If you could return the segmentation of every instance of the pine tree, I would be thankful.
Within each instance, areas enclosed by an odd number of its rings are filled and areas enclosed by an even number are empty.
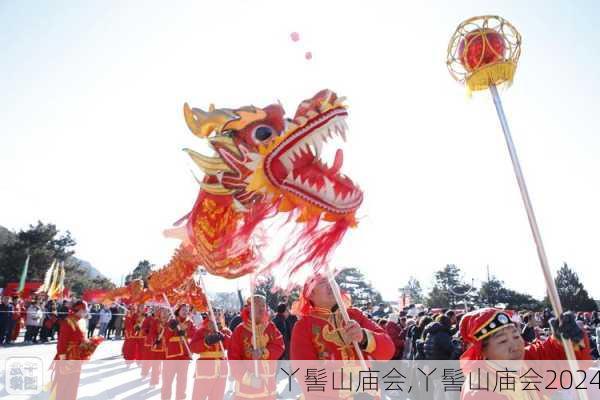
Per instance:
[[[535,310],[540,309],[542,305],[541,302],[530,296],[505,287],[504,282],[492,276],[488,281],[484,282],[481,287],[478,294],[479,305],[491,306],[493,307],[502,304],[509,309],[528,309]]]
[[[26,280],[39,281],[43,280],[46,270],[55,259],[59,261],[67,261],[74,253],[73,248],[76,243],[69,231],[61,234],[54,224],[45,224],[39,221],[36,225],[30,225],[28,229],[17,233],[15,239],[7,242],[0,246],[0,288],[8,282],[18,280],[27,254],[31,254]]]
[[[126,284],[135,279],[142,279],[144,282],[144,286],[148,287],[147,286],[147,279],[152,271],[153,265],[147,260],[141,260],[138,264],[134,269],[131,274],[128,274],[125,279]]]
[[[576,272],[569,268],[565,262],[558,272],[555,281],[562,306],[565,311],[592,311],[597,310],[597,304],[589,295],[580,281]],[[547,296],[545,299],[545,303],[549,305],[549,300]]]
[[[351,296],[353,306],[358,307],[363,307],[369,303],[374,304],[382,303],[382,297],[379,291],[376,290],[359,269],[355,268],[349,268],[343,270],[336,276],[336,280],[340,286],[341,290],[347,293]]]
[[[471,286],[463,282],[461,278],[461,272],[459,267],[453,264],[447,264],[444,269],[435,273],[435,282],[429,294],[426,302],[429,307],[440,308],[455,308],[458,302],[465,300],[469,301],[472,300],[472,295],[465,295],[471,291]]]

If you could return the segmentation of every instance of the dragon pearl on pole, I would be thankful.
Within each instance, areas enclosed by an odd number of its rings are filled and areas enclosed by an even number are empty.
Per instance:
[[[521,52],[521,36],[514,26],[500,16],[479,16],[465,20],[458,26],[449,43],[447,55],[447,66],[452,76],[458,81],[465,84],[469,92],[489,89],[498,115],[530,227],[550,300],[555,314],[559,319],[563,311],[556,285],[553,279],[527,186],[497,88],[497,85],[504,83],[511,84]],[[571,342],[563,338],[562,342],[571,370],[577,370],[575,353]],[[588,395],[583,391],[577,391],[581,398],[586,399]]]

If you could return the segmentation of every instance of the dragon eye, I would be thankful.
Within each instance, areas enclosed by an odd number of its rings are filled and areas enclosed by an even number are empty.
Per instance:
[[[253,135],[255,139],[256,140],[262,142],[270,138],[275,134],[274,130],[270,127],[266,126],[260,126],[255,129]]]

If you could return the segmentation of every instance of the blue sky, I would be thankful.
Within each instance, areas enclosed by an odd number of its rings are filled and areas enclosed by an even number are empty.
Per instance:
[[[414,4],[392,1],[366,3],[357,1],[303,2],[262,1],[176,2],[33,2],[0,1],[0,92],[0,224],[18,230],[40,219],[70,230],[78,241],[77,253],[116,281],[144,257],[159,265],[167,261],[176,243],[162,237],[162,230],[190,210],[197,189],[189,170],[194,168],[182,151],[182,147],[205,148],[186,128],[180,111],[184,101],[204,108],[210,101],[223,106],[266,105],[279,99],[292,114],[298,102],[326,86],[346,96],[351,107],[349,142],[345,147],[345,171],[366,190],[360,226],[350,234],[334,256],[336,265],[359,265],[389,299],[413,274],[427,287],[434,271],[451,262],[460,265],[467,278],[485,279],[485,265],[510,286],[542,297],[544,286],[529,230],[492,102],[487,93],[476,93],[470,100],[445,69],[445,52],[450,36],[460,21],[474,15],[499,14],[511,21],[523,35],[523,52],[513,87],[501,92],[553,268],[566,261],[576,270],[594,296],[600,297],[597,254],[600,220],[600,140],[597,109],[600,102],[598,7],[597,2],[421,2]],[[211,279],[208,284],[229,289],[237,284]],[[288,38],[291,31],[298,31],[302,39],[295,44]],[[313,60],[305,61],[303,52],[312,50]]]

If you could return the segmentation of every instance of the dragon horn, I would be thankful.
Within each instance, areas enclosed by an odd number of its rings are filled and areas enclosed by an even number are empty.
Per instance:
[[[208,112],[197,108],[190,108],[186,102],[184,105],[184,115],[186,123],[193,134],[199,137],[204,138],[208,137],[214,130],[220,133],[224,125],[229,122],[239,118],[231,110],[225,109],[215,109],[214,105],[210,104]]]

